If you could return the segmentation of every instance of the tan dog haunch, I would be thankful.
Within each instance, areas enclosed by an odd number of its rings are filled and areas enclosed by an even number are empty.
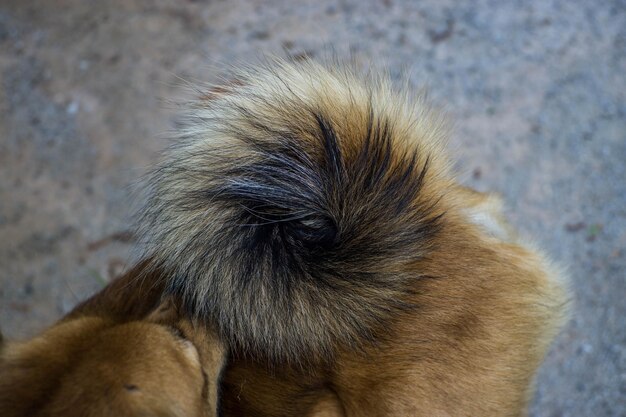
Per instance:
[[[217,407],[217,378],[224,363],[225,350],[213,332],[204,325],[200,326],[181,316],[171,299],[162,300],[162,288],[147,283],[157,278],[144,273],[143,263],[135,268],[77,307],[62,320],[40,335],[26,342],[10,342],[0,347],[0,414],[4,417],[49,416],[146,416],[203,417],[215,416]]]

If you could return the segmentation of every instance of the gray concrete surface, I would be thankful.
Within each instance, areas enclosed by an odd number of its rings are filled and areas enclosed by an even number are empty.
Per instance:
[[[502,193],[510,206],[510,219],[571,271],[574,303],[573,319],[554,345],[540,372],[532,416],[626,416],[626,5],[625,1],[557,0],[455,2],[450,0],[406,1],[391,0],[297,1],[96,1],[70,0],[42,2],[0,0],[0,325],[8,337],[25,337],[48,325],[130,263],[133,242],[128,233],[130,206],[129,186],[154,161],[176,111],[167,101],[183,92],[181,80],[211,80],[221,63],[249,62],[262,53],[322,55],[331,48],[339,56],[351,55],[362,67],[389,68],[393,77],[405,70],[415,86],[428,86],[434,103],[445,107],[457,126],[450,146],[459,156],[459,171],[469,185]]]

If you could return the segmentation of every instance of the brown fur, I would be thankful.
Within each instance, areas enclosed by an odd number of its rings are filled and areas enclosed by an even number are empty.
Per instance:
[[[102,373],[91,379],[75,370],[89,371],[108,361],[124,375],[142,375],[160,382],[149,390],[193,408],[196,403],[185,396],[197,384],[173,365],[165,382],[157,371],[169,361],[156,357],[168,340],[150,312],[160,303],[162,292],[179,297],[185,315],[215,327],[231,353],[220,380],[220,342],[201,326],[187,326],[200,332],[195,348],[209,350],[208,380],[221,383],[221,407],[225,416],[523,416],[532,390],[533,376],[557,330],[566,317],[567,296],[562,272],[505,224],[500,199],[459,186],[449,169],[442,142],[446,135],[439,118],[421,102],[413,102],[391,89],[383,77],[364,82],[349,70],[323,67],[310,63],[277,63],[272,67],[240,72],[231,85],[215,87],[193,105],[180,139],[148,182],[150,198],[142,216],[148,259],[119,282],[79,308],[65,320],[33,341],[5,348],[0,359],[0,412],[27,403],[47,412],[49,404],[71,404],[83,384],[96,389],[103,383],[118,387],[123,379],[110,380]],[[78,383],[59,391],[52,382],[67,373]],[[111,326],[118,336],[102,337]],[[71,354],[78,349],[91,353],[76,357]],[[124,412],[130,412],[129,401],[122,400]],[[96,403],[94,415],[105,415]],[[132,334],[143,334],[134,344]]]
[[[332,359],[340,345],[358,348],[366,341],[375,342],[378,328],[400,311],[412,308],[408,296],[421,273],[410,264],[429,255],[447,208],[438,203],[452,181],[443,147],[446,132],[442,119],[419,99],[413,100],[392,88],[383,76],[365,81],[345,67],[325,67],[309,62],[292,63],[276,62],[269,66],[238,71],[230,85],[213,88],[210,94],[190,104],[175,141],[147,182],[148,198],[141,217],[141,229],[153,268],[164,270],[168,290],[181,297],[190,314],[215,323],[221,336],[231,345],[267,360],[299,365]]]
[[[509,227],[502,222],[496,197],[457,187],[448,197],[460,213],[482,214],[491,221],[473,225],[464,215],[448,217],[454,231],[441,236],[445,243],[433,251],[430,257],[414,266],[432,277],[416,283],[414,300],[416,311],[398,314],[375,346],[366,347],[363,351],[344,350],[322,371],[297,374],[291,369],[269,370],[260,363],[234,362],[227,369],[224,385],[224,409],[240,416],[281,416],[298,415],[299,407],[311,404],[311,397],[324,398],[335,395],[346,416],[523,416],[532,391],[533,376],[555,332],[564,319],[566,298],[558,278],[538,253],[519,244],[516,237],[506,232]]]
[[[0,353],[0,415],[4,417],[85,416],[154,416],[207,417],[216,415],[218,379],[224,359],[224,350],[212,331],[204,325],[197,325],[181,317],[171,299],[161,302],[161,292],[155,284],[156,276],[141,276],[152,283],[145,285],[138,275],[144,265],[139,266],[81,305],[53,327],[29,341],[8,343]]]
[[[419,98],[394,89],[385,77],[363,78],[349,68],[277,61],[265,66],[235,72],[232,83],[211,88],[209,93],[191,104],[178,139],[148,183],[150,197],[142,218],[152,267],[165,270],[168,291],[180,295],[190,314],[215,323],[237,356],[225,375],[225,409],[240,415],[300,415],[313,398],[337,397],[348,415],[520,415],[530,395],[533,375],[554,335],[566,316],[567,296],[562,272],[529,244],[518,238],[504,220],[499,198],[463,188],[455,180],[444,149],[446,130],[442,119]]]

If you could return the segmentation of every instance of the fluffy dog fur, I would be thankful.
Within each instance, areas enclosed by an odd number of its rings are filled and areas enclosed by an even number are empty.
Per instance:
[[[361,346],[401,310],[413,308],[408,298],[423,273],[410,266],[427,256],[436,242],[445,208],[438,203],[450,179],[441,147],[444,130],[441,120],[425,106],[393,91],[384,78],[371,78],[365,83],[348,69],[326,68],[310,62],[297,64],[275,62],[270,66],[236,72],[233,83],[213,89],[210,95],[192,104],[177,142],[149,181],[151,195],[143,214],[143,229],[155,267],[167,271],[169,290],[182,296],[191,313],[217,322],[222,336],[230,343],[255,354],[261,352],[272,360],[297,362],[332,357],[337,345]]]
[[[141,221],[147,249],[145,260],[126,276],[126,284],[105,290],[65,320],[83,319],[85,315],[111,317],[116,323],[139,320],[160,302],[164,292],[181,304],[185,314],[214,328],[229,349],[229,359],[220,379],[220,360],[209,361],[209,381],[221,381],[221,408],[224,416],[523,416],[536,370],[566,314],[567,297],[562,272],[530,245],[519,239],[503,219],[500,199],[459,186],[448,168],[443,146],[446,133],[440,118],[419,99],[410,100],[407,92],[394,91],[383,77],[360,78],[352,70],[304,62],[292,64],[278,61],[259,68],[237,71],[230,83],[212,88],[190,106],[179,137],[148,181],[149,196]],[[0,414],[11,404],[51,397],[59,369],[72,369],[72,345],[47,333],[41,338],[50,348],[39,363],[56,351],[65,359],[64,366],[32,368],[28,345],[3,350],[0,361]],[[110,362],[134,375],[162,366],[156,354],[142,354],[143,344],[135,359],[146,368],[133,368],[123,354]],[[190,381],[172,368],[172,378],[160,384],[167,399]],[[221,353],[221,342],[209,334],[195,345]],[[122,336],[108,341],[99,336],[102,346],[128,346]],[[88,386],[106,376],[81,376]],[[58,401],[74,398],[82,391],[69,390]],[[20,384],[11,384],[6,368],[21,380]],[[80,329],[80,340],[91,340],[91,333]],[[18,354],[25,355],[20,367],[12,367]]]
[[[227,415],[301,415],[320,399],[331,398],[329,408],[352,416],[448,415],[519,416],[526,406],[534,373],[566,313],[567,298],[562,272],[533,247],[521,241],[503,220],[499,198],[465,189],[455,182],[444,151],[445,123],[418,97],[409,97],[409,90],[395,91],[385,77],[361,77],[350,69],[306,62],[292,63],[276,61],[264,66],[236,71],[231,82],[213,88],[189,106],[179,137],[149,180],[149,196],[142,222],[152,268],[163,271],[168,291],[180,296],[190,314],[216,324],[220,334],[232,349],[233,359],[225,373],[223,402]]]

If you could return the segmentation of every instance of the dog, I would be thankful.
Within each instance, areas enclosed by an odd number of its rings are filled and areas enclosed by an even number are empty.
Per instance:
[[[230,82],[214,88],[190,106],[174,145],[149,180],[149,194],[141,222],[152,269],[163,271],[167,291],[180,297],[187,314],[213,324],[236,358],[228,367],[224,378],[225,409],[246,415],[271,415],[272,407],[259,410],[290,389],[261,389],[275,381],[288,382],[298,399],[313,391],[336,396],[347,415],[520,415],[526,407],[535,370],[566,314],[567,296],[564,273],[535,248],[519,239],[504,221],[499,198],[465,189],[455,181],[445,149],[446,122],[421,99],[410,98],[406,90],[396,92],[385,77],[360,78],[350,68],[325,66],[312,62],[288,63],[277,61],[263,67],[235,71]]]
[[[225,416],[523,416],[532,391],[533,376],[549,345],[568,315],[566,274],[535,247],[518,237],[504,219],[500,198],[463,187],[456,181],[445,149],[448,132],[444,118],[420,97],[394,88],[385,76],[361,76],[351,67],[275,60],[263,65],[235,70],[229,82],[209,88],[187,107],[174,142],[146,182],[147,199],[139,218],[139,232],[144,243],[143,261],[126,279],[144,286],[133,285],[127,308],[152,298],[141,296],[147,287],[155,290],[151,308],[169,298],[180,318],[209,334],[195,348],[214,352],[204,369],[214,370],[207,378],[219,387],[219,400],[209,406]],[[103,300],[98,314],[106,316],[112,308]],[[150,321],[144,308],[137,317]],[[0,363],[12,362],[4,352]],[[125,326],[128,320],[123,313],[118,318]]]

